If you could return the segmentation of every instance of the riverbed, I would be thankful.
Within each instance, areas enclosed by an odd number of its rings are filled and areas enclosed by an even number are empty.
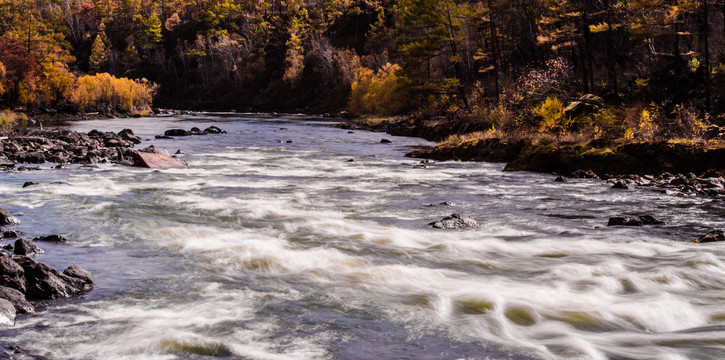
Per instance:
[[[95,167],[41,165],[41,170],[0,174],[1,206],[19,216],[24,237],[62,233],[70,244],[39,244],[46,251],[36,259],[61,269],[75,263],[95,274],[97,287],[81,297],[40,303],[37,314],[20,316],[15,327],[0,329],[0,345],[23,347],[26,358],[67,359],[596,359],[725,359],[725,244],[694,244],[691,240],[725,224],[725,205],[706,197],[668,195],[651,188],[617,190],[599,180],[575,179],[556,184],[552,175],[503,171],[503,163],[438,162],[426,164],[402,155],[430,143],[425,140],[341,129],[315,117],[247,114],[196,114],[176,117],[83,121],[68,125],[76,131],[131,129],[145,141],[138,148],[154,145],[183,151],[189,169],[152,170],[103,163]],[[447,231],[432,228],[427,224],[459,211],[478,221],[476,229]],[[666,225],[635,227],[606,227],[610,215],[653,215]],[[153,139],[168,129],[216,125],[228,134]],[[22,189],[25,181],[41,183]]]

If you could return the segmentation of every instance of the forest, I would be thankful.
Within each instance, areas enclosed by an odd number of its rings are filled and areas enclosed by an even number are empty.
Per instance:
[[[452,119],[467,124],[467,130],[490,133],[535,132],[635,139],[704,137],[712,125],[725,125],[723,84],[725,80],[725,0],[243,0],[0,0],[0,109],[48,111],[86,111],[98,106],[119,106],[131,113],[141,113],[155,107],[215,110],[321,112],[384,116],[414,114],[418,117]]]

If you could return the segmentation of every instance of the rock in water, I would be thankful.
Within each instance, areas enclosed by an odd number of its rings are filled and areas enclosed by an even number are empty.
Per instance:
[[[13,304],[18,313],[25,314],[30,314],[35,313],[35,308],[31,303],[26,300],[25,295],[21,292],[17,290],[10,287],[0,286],[0,299],[5,299],[9,301]]]
[[[5,299],[0,299],[0,326],[13,326],[15,323],[16,314],[16,310],[12,303]]]
[[[33,242],[27,239],[19,239],[15,241],[14,250],[14,254],[19,255],[31,256],[37,254],[45,252],[36,246]]]
[[[177,168],[187,168],[188,166],[186,163],[171,156],[167,150],[163,148],[155,147],[154,145],[142,150],[133,152],[134,160],[134,166],[150,168],[166,169]]]
[[[24,293],[26,290],[26,284],[24,271],[22,267],[9,256],[0,256],[0,286],[12,288]]]
[[[166,131],[165,130],[164,136],[187,136],[189,135],[187,131],[183,129],[171,129]]]
[[[628,189],[628,187],[626,183],[622,180],[617,180],[612,187],[614,189]]]
[[[6,210],[1,208],[0,209],[0,225],[16,225],[21,224],[21,221],[16,217]]]
[[[460,229],[473,228],[478,226],[477,222],[472,218],[468,216],[461,213],[454,213],[449,216],[442,219],[442,220],[429,223],[433,228],[446,229]]]
[[[72,265],[63,271],[63,274],[75,278],[82,280],[84,284],[84,287],[92,287],[95,282],[93,275],[88,271],[82,268],[77,265]]]
[[[46,236],[43,236],[37,237],[33,239],[34,243],[39,241],[44,242],[63,243],[67,243],[68,241],[66,238],[60,235],[50,235]]]
[[[653,225],[657,225],[665,223],[660,221],[653,217],[649,215],[645,215],[637,217],[629,216],[615,216],[610,218],[608,222],[607,226],[632,226]]]
[[[725,241],[725,232],[722,230],[716,230],[702,236],[694,241],[694,242],[698,243],[702,243],[717,242]]]
[[[22,266],[25,272],[26,286],[26,298],[30,300],[41,300],[54,299],[68,297],[79,294],[86,289],[85,283],[83,280],[66,275],[59,272],[47,264],[40,263],[33,259],[28,257],[18,257],[14,260]]]

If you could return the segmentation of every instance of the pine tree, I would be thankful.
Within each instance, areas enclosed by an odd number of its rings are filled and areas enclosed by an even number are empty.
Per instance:
[[[109,59],[109,52],[108,41],[104,30],[101,30],[97,35],[92,45],[91,54],[89,58],[89,70],[91,74],[101,72],[106,69]]]

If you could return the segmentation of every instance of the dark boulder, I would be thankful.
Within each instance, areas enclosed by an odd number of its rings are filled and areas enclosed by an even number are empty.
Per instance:
[[[187,136],[189,135],[187,131],[183,129],[171,129],[166,131],[165,130],[164,136]]]
[[[664,223],[649,215],[645,215],[637,217],[629,216],[619,216],[611,217],[608,222],[607,226],[631,226],[654,225],[658,225]]]
[[[122,129],[118,134],[122,139],[128,142],[130,142],[134,144],[140,144],[142,140],[134,134],[132,130],[128,129]]]
[[[80,279],[83,283],[85,287],[92,286],[95,284],[95,280],[92,274],[88,271],[84,269],[77,265],[73,265],[63,270],[63,274],[73,278]]]
[[[26,298],[30,300],[41,300],[54,299],[68,297],[79,294],[86,289],[85,282],[81,279],[68,276],[59,272],[47,264],[40,263],[33,259],[28,257],[16,257],[16,261],[22,266],[25,272],[26,286]]]
[[[432,225],[433,228],[446,229],[459,229],[474,228],[478,226],[478,223],[472,218],[466,215],[459,213],[455,213],[442,219],[442,220],[429,223],[428,225]]]
[[[199,128],[195,127],[193,127],[186,133],[189,135],[204,135],[204,134]]]
[[[628,187],[625,181],[621,180],[617,180],[613,185],[612,188],[615,189],[628,189]]]
[[[3,238],[16,238],[20,236],[20,232],[17,230],[10,229],[0,228],[0,237]]]
[[[565,178],[562,176],[558,176],[553,180],[556,182],[566,182]]]
[[[571,173],[570,176],[572,178],[597,178],[598,176],[594,172],[590,170],[586,171],[586,170],[579,169]]]
[[[37,254],[43,253],[43,250],[37,247],[31,240],[25,239],[19,239],[15,241],[14,250],[14,254],[19,255],[31,256]]]
[[[203,130],[204,135],[205,134],[225,134],[226,132],[215,126],[211,126]]]
[[[22,187],[24,188],[36,185],[40,185],[39,184],[38,182],[27,181],[29,182],[25,182]]]
[[[392,142],[390,140],[386,139],[381,139],[380,143],[383,144],[391,144]]]
[[[0,225],[16,225],[21,224],[21,221],[16,217],[6,210],[1,208],[0,209]]]
[[[26,283],[23,268],[9,256],[0,256],[0,286],[12,288],[24,293],[26,289]]]
[[[702,243],[717,242],[725,241],[725,232],[722,230],[716,230],[702,236],[694,241],[694,242],[698,243]]]
[[[40,241],[42,242],[63,243],[67,243],[68,241],[66,238],[60,235],[49,235],[45,236],[35,237],[32,241],[36,242]]]
[[[11,302],[17,311],[18,313],[25,314],[31,314],[35,312],[35,308],[31,303],[27,301],[24,294],[16,289],[4,286],[0,286],[0,299],[5,299]]]

